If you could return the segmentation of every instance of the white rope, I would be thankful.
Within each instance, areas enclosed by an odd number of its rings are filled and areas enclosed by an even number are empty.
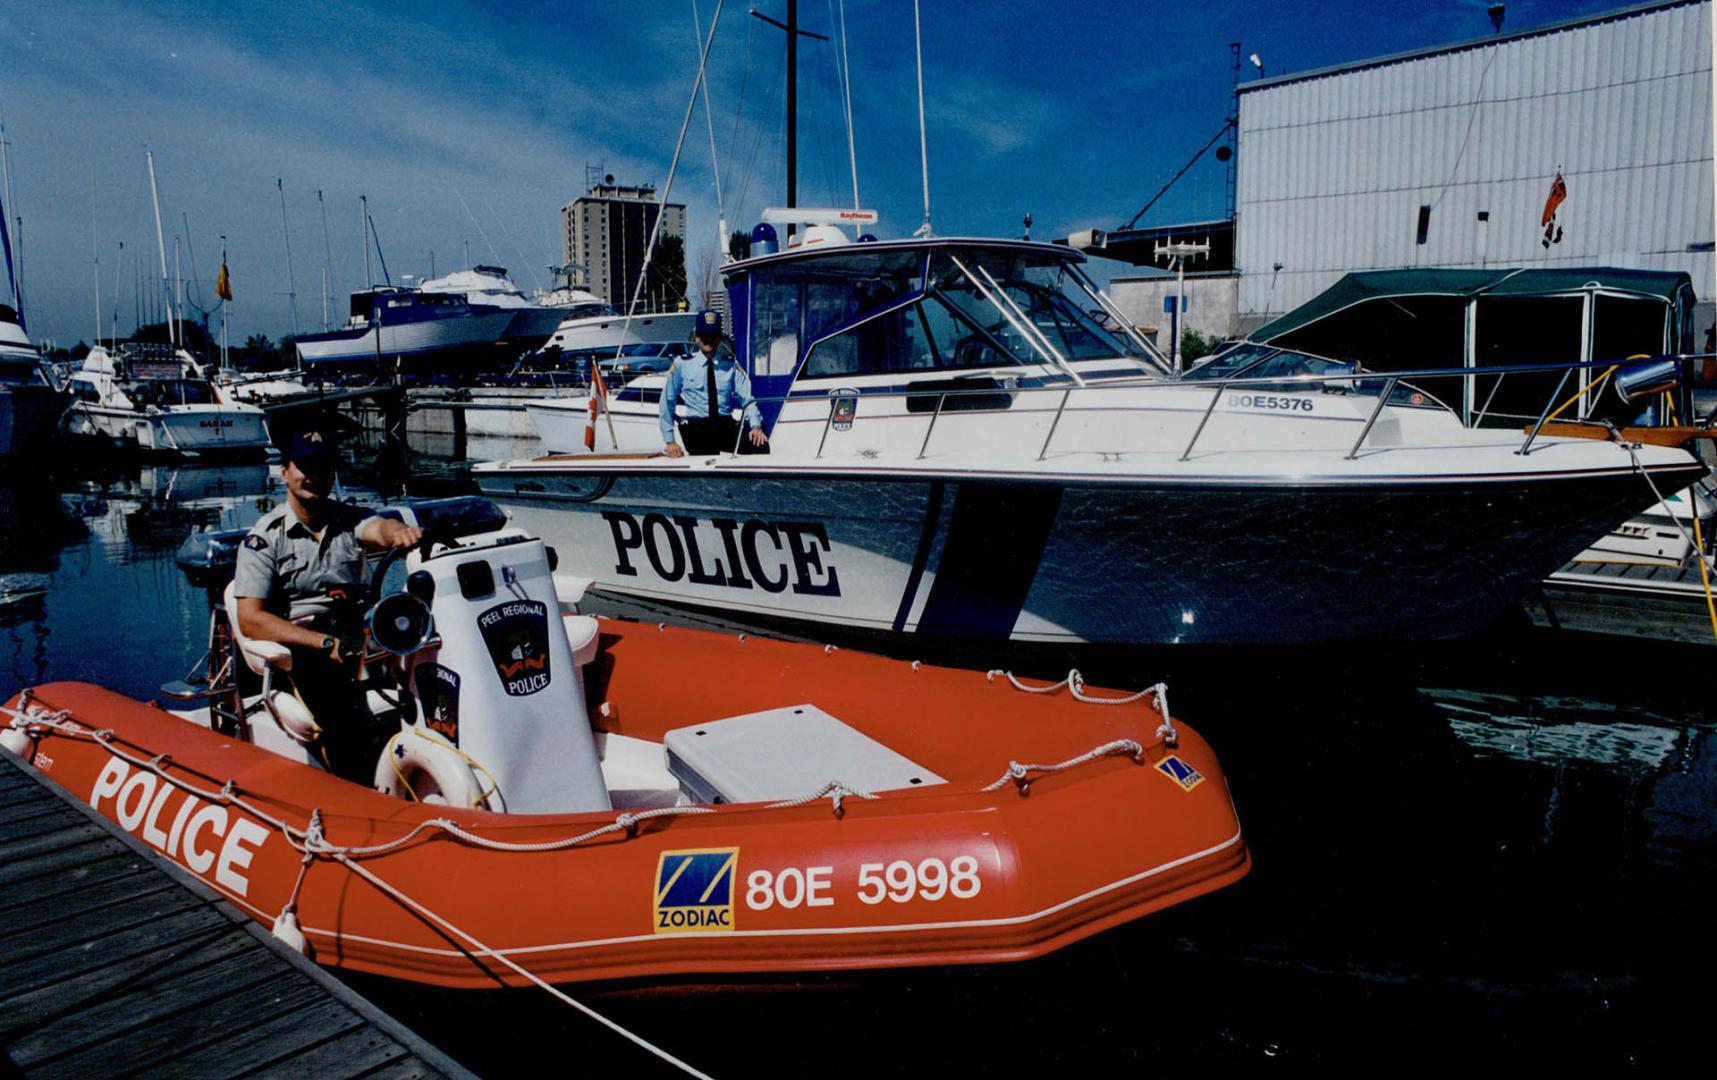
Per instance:
[[[1613,437],[1629,454],[1634,467],[1646,482],[1663,511],[1689,548],[1699,560],[1704,561],[1711,573],[1717,573],[1717,559],[1701,550],[1698,544],[1669,508],[1667,500],[1640,461],[1634,444],[1625,441],[1612,423],[1605,422]],[[1688,499],[1691,511],[1696,516],[1699,511],[1697,497]]]
[[[708,55],[725,0],[717,0],[711,26],[703,44],[697,74],[681,127],[665,185],[657,201],[659,206],[665,206],[670,195],[686,136],[704,81]],[[658,212],[647,241],[643,260],[631,299],[625,312],[619,343],[613,359],[618,360],[623,353],[633,315],[647,279],[650,262],[666,214]]]
[[[1023,764],[1016,761],[1010,761],[1008,768],[999,779],[979,790],[986,792],[995,791],[1012,781],[1022,794],[1026,793],[1033,773],[1050,774],[1078,766],[1102,757],[1123,753],[1138,761],[1142,759],[1144,747],[1136,741],[1129,739],[1118,739],[1098,746],[1083,754],[1052,765],[1038,764]]]
[[[688,1075],[711,1080],[706,1074],[587,1006],[441,916],[387,882],[357,862],[344,856],[334,856],[347,868],[398,902],[472,945],[479,955],[491,957],[552,996]]]
[[[792,808],[810,804],[826,796],[831,798],[834,814],[838,818],[844,814],[844,797],[851,796],[869,800],[878,800],[880,796],[851,786],[837,779],[831,781],[814,793],[789,800],[767,804],[765,809]]]
[[[1167,687],[1164,681],[1130,695],[1118,698],[1108,698],[1087,694],[1083,675],[1076,669],[1070,669],[1068,676],[1056,683],[1047,686],[1033,687],[1022,682],[1011,673],[1000,669],[986,671],[986,679],[993,682],[996,675],[1004,675],[1013,687],[1023,692],[1035,694],[1053,693],[1064,686],[1068,687],[1072,696],[1083,703],[1105,705],[1127,705],[1150,695],[1163,720],[1154,735],[1172,745],[1178,744],[1178,735],[1166,699]]]

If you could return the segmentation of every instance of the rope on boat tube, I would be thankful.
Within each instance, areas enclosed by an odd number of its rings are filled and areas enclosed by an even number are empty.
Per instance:
[[[1178,744],[1178,735],[1166,701],[1167,685],[1163,681],[1130,695],[1118,698],[1108,698],[1087,694],[1083,675],[1075,667],[1060,681],[1048,686],[1034,687],[1025,684],[1010,672],[1000,669],[992,669],[986,673],[986,680],[993,682],[996,675],[1003,675],[1015,689],[1032,694],[1046,694],[1055,692],[1064,686],[1068,687],[1073,698],[1084,703],[1104,705],[1124,705],[1133,703],[1149,695],[1163,718],[1154,735],[1172,745]]]
[[[832,780],[816,792],[793,799],[767,804],[765,809],[792,808],[810,804],[826,796],[831,798],[834,814],[838,819],[844,815],[844,798],[850,796],[868,800],[880,799],[878,795],[853,787],[839,780]]]
[[[570,996],[505,955],[492,948],[390,884],[354,860],[342,855],[334,855],[335,859],[376,888],[430,921],[471,944],[478,955],[491,957],[557,999],[690,1076],[711,1080],[707,1075]]]
[[[1007,771],[995,781],[979,790],[986,792],[998,790],[1010,782],[1014,783],[1022,796],[1027,794],[1034,774],[1051,774],[1075,767],[1102,757],[1124,753],[1137,762],[1143,759],[1144,747],[1132,739],[1118,739],[1095,747],[1085,753],[1056,764],[1023,764],[1016,761],[1010,762]]]

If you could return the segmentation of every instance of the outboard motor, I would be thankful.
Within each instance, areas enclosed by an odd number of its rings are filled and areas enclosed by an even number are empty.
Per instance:
[[[408,593],[429,604],[435,638],[412,654],[408,688],[417,700],[419,721],[457,745],[492,777],[505,809],[511,813],[550,813],[611,809],[590,727],[583,682],[558,606],[546,546],[518,529],[504,528],[467,537],[458,547],[431,543],[428,558],[415,551],[407,559]],[[402,612],[381,614],[390,627],[408,636],[418,632]],[[438,533],[432,514],[419,521],[431,538]]]

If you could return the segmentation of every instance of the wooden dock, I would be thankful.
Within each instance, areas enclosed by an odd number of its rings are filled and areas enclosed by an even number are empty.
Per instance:
[[[80,1077],[146,1073],[207,1077],[470,1077],[469,1072],[279,941],[198,880],[162,858],[0,750],[0,799],[8,809],[0,824],[0,1076]]]
[[[1633,562],[1572,562],[1546,580],[1540,594],[1526,603],[1528,615],[1538,625],[1588,632],[1708,645],[1717,644],[1697,563],[1680,567]]]

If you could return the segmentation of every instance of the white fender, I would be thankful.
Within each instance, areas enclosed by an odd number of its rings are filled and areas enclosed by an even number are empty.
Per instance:
[[[8,726],[0,730],[0,747],[25,760],[29,760],[32,742],[30,737],[23,728]]]
[[[471,760],[448,740],[434,731],[416,725],[405,727],[390,739],[378,760],[374,777],[374,786],[379,792],[403,799],[465,808],[488,809],[488,798]]]
[[[321,734],[321,729],[306,706],[292,693],[271,689],[265,700],[270,715],[283,732],[301,745],[312,745]]]

